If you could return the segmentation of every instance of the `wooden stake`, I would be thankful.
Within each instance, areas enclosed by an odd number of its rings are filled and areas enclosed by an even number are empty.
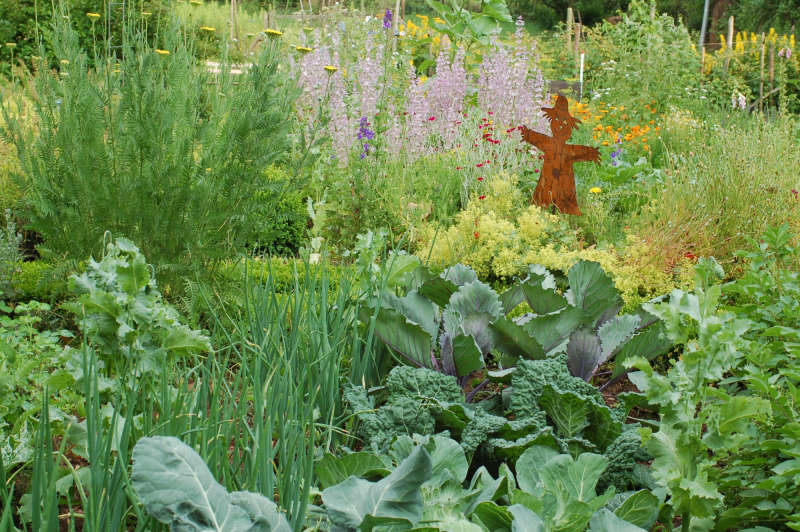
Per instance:
[[[765,38],[765,34],[762,32],[761,41],[760,70],[760,76],[759,99],[759,111],[763,111],[764,84],[765,53],[766,45]]]
[[[650,7],[650,18],[651,22],[655,20],[656,12],[656,2],[652,0]]]
[[[731,57],[734,52],[733,46],[734,30],[734,16],[730,16],[728,23],[728,29],[727,46],[728,48],[726,56],[724,68],[725,72],[729,71],[728,70]]]
[[[775,50],[775,46],[771,44],[770,48],[769,67],[769,82],[770,94],[772,94],[774,87],[774,72]],[[768,102],[771,103],[772,98],[771,95],[768,99]]]
[[[579,53],[580,41],[581,37],[582,25],[581,23],[575,23],[574,48],[574,53],[576,57],[576,62]]]
[[[574,21],[574,17],[572,8],[568,7],[567,11],[566,32],[566,43],[568,51],[572,49],[572,37]]]

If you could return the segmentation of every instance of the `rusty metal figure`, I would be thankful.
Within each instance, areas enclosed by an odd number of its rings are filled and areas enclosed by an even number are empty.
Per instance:
[[[577,201],[573,168],[575,162],[585,161],[599,163],[599,151],[595,148],[587,146],[566,144],[572,133],[572,129],[582,122],[569,114],[567,99],[560,93],[553,108],[541,108],[550,123],[552,136],[548,136],[530,129],[525,126],[520,126],[523,139],[544,152],[544,160],[540,178],[532,197],[531,203],[544,207],[555,205],[561,213],[577,215],[581,214]]]

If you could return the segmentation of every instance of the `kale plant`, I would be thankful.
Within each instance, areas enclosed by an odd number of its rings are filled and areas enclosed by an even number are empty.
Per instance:
[[[90,258],[86,272],[72,277],[74,289],[81,296],[68,307],[78,316],[79,324],[89,343],[96,348],[110,366],[114,367],[127,362],[141,373],[153,372],[162,367],[168,355],[184,355],[211,350],[208,337],[182,323],[178,312],[171,306],[163,301],[152,275],[152,269],[136,246],[126,238],[118,238],[107,244],[104,256],[99,262]]]

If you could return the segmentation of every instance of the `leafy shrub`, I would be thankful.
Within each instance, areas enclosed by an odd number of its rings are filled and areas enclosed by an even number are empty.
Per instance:
[[[273,165],[265,169],[263,175],[264,184],[256,193],[256,207],[252,215],[254,228],[250,244],[260,253],[283,255],[295,254],[304,241],[307,230],[307,215],[304,200],[299,190],[293,185],[287,172]]]
[[[694,49],[688,30],[682,23],[665,14],[660,14],[651,20],[649,5],[641,0],[632,0],[618,24],[605,23],[589,32],[587,36],[588,85],[595,94],[607,102],[632,108],[642,108],[654,99],[661,107],[679,103],[690,104],[697,96],[694,90],[700,86],[700,54]]]
[[[162,54],[139,42],[134,50],[129,39],[117,74],[114,64],[101,63],[96,70],[89,70],[87,53],[80,48],[77,33],[61,19],[54,29],[54,51],[64,62],[59,65],[61,76],[36,76],[38,133],[27,129],[6,113],[9,132],[18,149],[30,194],[25,196],[30,208],[30,226],[43,236],[42,254],[80,259],[98,251],[105,230],[135,239],[160,273],[172,274],[228,255],[243,248],[257,224],[258,191],[265,188],[262,170],[285,156],[289,146],[288,131],[294,88],[278,67],[276,48],[267,46],[255,60],[252,68],[237,81],[223,75],[211,86],[208,74],[198,66],[174,27],[165,33]]]
[[[22,235],[17,232],[15,223],[12,217],[10,210],[6,210],[4,214],[2,226],[0,224],[0,300],[8,298],[13,295],[13,284],[14,278],[19,272],[19,266],[22,260],[22,254],[20,248],[22,240]]]

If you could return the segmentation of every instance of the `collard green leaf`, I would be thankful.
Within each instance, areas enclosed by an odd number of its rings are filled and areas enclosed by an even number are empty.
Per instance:
[[[603,270],[600,264],[596,262],[581,260],[572,266],[568,272],[569,288],[567,299],[571,304],[583,310],[583,323],[594,327],[599,319],[610,309],[616,308],[617,312],[622,306],[622,300],[612,280]]]
[[[171,525],[172,530],[190,532],[247,532],[256,530],[286,532],[291,530],[286,520],[272,501],[258,494],[238,492],[230,494],[214,479],[205,463],[195,451],[174,437],[146,437],[139,440],[133,450],[133,471],[131,479],[134,489],[150,515],[160,522]]]
[[[371,475],[377,475],[384,476],[390,473],[381,459],[372,453],[364,452],[355,452],[336,457],[332,454],[326,453],[323,458],[316,462],[315,471],[323,489],[342,482],[351,476],[363,477]]]
[[[390,292],[384,292],[381,296],[381,305],[397,311],[405,317],[408,322],[415,324],[419,326],[428,333],[431,338],[436,338],[438,331],[438,324],[435,318],[435,312],[434,305],[426,298],[417,292],[412,290],[404,297],[398,297]]]
[[[588,420],[589,422],[583,433],[584,437],[599,447],[599,449],[604,450],[622,433],[622,422],[612,414],[612,410],[603,404],[599,404],[591,401]]]
[[[535,445],[530,447],[520,456],[515,465],[516,473],[516,479],[520,489],[532,494],[539,492],[541,481],[539,472],[544,465],[551,459],[559,455],[559,452],[550,447]]]
[[[535,513],[523,505],[516,504],[509,507],[508,511],[513,517],[512,526],[511,528],[512,532],[543,532],[546,530],[542,519]]]
[[[392,350],[418,366],[431,367],[431,352],[432,338],[421,326],[410,322],[401,313],[391,309],[382,308],[378,311],[375,323],[375,335]],[[369,321],[369,311],[365,310],[367,314],[361,317],[363,321]]]
[[[544,387],[539,402],[540,406],[544,409],[557,428],[559,436],[566,438],[578,435],[588,424],[588,418],[590,410],[590,404],[585,398],[572,391],[561,391],[549,385]]]
[[[426,281],[419,287],[419,292],[440,307],[443,308],[447,305],[452,295],[458,289],[458,285],[441,277],[437,277]]]
[[[523,327],[528,333],[532,337],[544,348],[546,354],[550,354],[560,350],[561,346],[566,346],[567,341],[574,330],[581,326],[583,319],[583,312],[580,308],[569,306],[556,313],[535,317],[524,324]]]
[[[489,325],[494,346],[508,356],[516,358],[539,359],[544,358],[545,354],[543,347],[521,326],[517,324],[505,317],[502,316]]]
[[[567,346],[567,364],[573,376],[581,378],[586,381],[589,381],[596,371],[599,366],[604,362],[603,354],[599,339],[587,328],[583,327],[573,332],[570,336]]]
[[[376,483],[352,477],[339,484],[325,489],[321,496],[333,524],[351,529],[358,529],[367,516],[397,520],[405,520],[412,525],[417,523],[421,517],[423,508],[420,488],[431,476],[432,467],[430,455],[423,447],[419,446],[388,476]]]
[[[558,293],[553,289],[547,288],[543,288],[540,283],[527,282],[520,285],[526,301],[533,311],[539,315],[548,314],[563,309],[568,303],[565,297]]]
[[[506,507],[497,504],[493,502],[482,502],[476,506],[473,515],[476,518],[489,530],[495,532],[506,532],[511,530],[513,516]]]
[[[627,371],[626,365],[626,361],[638,357],[651,360],[669,351],[672,347],[673,343],[666,336],[663,323],[659,322],[649,326],[628,340],[618,351],[615,357],[615,363],[612,378],[619,376]]]
[[[478,279],[474,270],[470,267],[459,263],[448,268],[442,273],[441,277],[459,287],[475,281]]]
[[[660,506],[658,498],[650,492],[646,490],[639,490],[625,499],[621,505],[614,510],[614,514],[625,521],[640,527],[648,531],[655,522],[659,514]]]
[[[453,361],[456,371],[456,375],[460,377],[470,375],[471,373],[484,367],[484,360],[481,351],[472,336],[459,335],[452,339]]]
[[[550,459],[539,471],[541,481],[545,489],[555,494],[561,498],[587,502],[597,497],[595,489],[600,476],[606,468],[608,461],[604,456],[592,453],[582,453],[575,461],[569,455],[559,455]]]
[[[618,516],[606,509],[600,509],[591,518],[590,523],[589,532],[646,532],[646,530],[624,520]]]

